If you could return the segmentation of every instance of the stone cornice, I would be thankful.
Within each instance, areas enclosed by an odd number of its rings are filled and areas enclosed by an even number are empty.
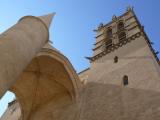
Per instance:
[[[93,62],[101,57],[102,57],[107,54],[112,52],[120,47],[121,47],[129,42],[132,42],[130,41],[134,40],[139,37],[142,36],[144,37],[147,43],[147,44],[156,60],[159,65],[160,65],[160,63],[159,59],[157,55],[152,47],[151,43],[147,35],[144,30],[144,29],[139,28],[141,29],[141,32],[139,32],[132,36],[124,40],[119,42],[118,44],[112,45],[112,47],[111,47],[108,49],[107,49],[100,53],[94,56],[89,59],[91,63],[92,62]]]
[[[139,32],[135,34],[130,37],[125,39],[122,41],[121,41],[117,44],[112,45],[111,47],[96,55],[90,58],[90,62],[93,62],[103,56],[114,51],[119,48],[128,43],[136,39],[137,37],[138,39],[141,35],[141,32]]]

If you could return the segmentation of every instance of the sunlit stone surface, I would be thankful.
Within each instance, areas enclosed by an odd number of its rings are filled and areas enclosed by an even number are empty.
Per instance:
[[[133,10],[129,7],[125,13],[118,17],[114,16],[111,22],[105,25],[101,24],[96,31],[97,34],[95,46],[93,49],[94,53],[92,57],[87,57],[91,63],[89,68],[77,74],[68,59],[49,43],[47,39],[47,30],[51,21],[52,15],[44,16],[40,17],[41,21],[37,18],[33,17],[28,17],[24,18],[0,37],[0,39],[6,36],[7,40],[5,41],[1,40],[0,45],[0,54],[2,54],[2,58],[0,58],[0,67],[5,68],[0,73],[1,96],[7,89],[16,94],[16,100],[10,103],[8,108],[0,120],[160,120],[160,67],[159,61],[143,28],[140,24]],[[30,25],[35,26],[34,30],[30,30]],[[12,51],[13,45],[15,46],[15,50]],[[24,31],[23,27],[27,28]],[[22,49],[20,49],[22,44]]]

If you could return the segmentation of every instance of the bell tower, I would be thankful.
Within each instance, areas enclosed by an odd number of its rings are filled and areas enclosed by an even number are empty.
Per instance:
[[[83,116],[81,120],[95,120],[99,119],[104,120],[108,119],[109,120],[159,120],[160,102],[160,67],[159,60],[156,53],[152,47],[152,43],[147,36],[144,30],[144,28],[140,23],[131,7],[128,7],[125,13],[117,17],[114,15],[110,23],[104,24],[100,24],[99,27],[95,30],[96,34],[96,41],[94,45],[93,52],[93,56],[89,58],[91,64],[89,69],[84,71],[79,75],[86,80],[85,85],[84,106],[83,111],[85,111]]]
[[[150,49],[155,57],[157,61],[159,61],[156,55],[156,53],[152,48],[151,44],[152,44],[144,31],[143,27],[138,20],[134,12],[132,7],[127,7],[126,12],[120,16],[118,17],[114,15],[113,14],[112,21],[106,24],[100,23],[100,24],[96,30],[94,30],[96,33],[96,41],[94,44],[93,52],[93,56],[90,58],[89,58],[91,63],[99,59],[107,54],[112,52],[129,43],[134,40],[137,40],[141,35],[145,39]]]

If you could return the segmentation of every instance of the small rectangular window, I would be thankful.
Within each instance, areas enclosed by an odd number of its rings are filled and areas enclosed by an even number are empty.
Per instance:
[[[114,58],[114,63],[117,63],[118,61],[118,57],[116,55]]]
[[[125,86],[129,84],[128,80],[128,76],[126,75],[124,75],[123,80],[123,85]]]

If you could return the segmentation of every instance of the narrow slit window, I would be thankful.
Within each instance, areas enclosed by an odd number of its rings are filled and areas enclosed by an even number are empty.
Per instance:
[[[118,61],[118,56],[115,56],[114,59],[114,63],[117,63]]]
[[[112,36],[112,29],[110,27],[107,31],[107,38],[111,38]]]
[[[123,78],[123,85],[125,86],[129,84],[128,80],[128,76],[126,75],[124,75]]]

